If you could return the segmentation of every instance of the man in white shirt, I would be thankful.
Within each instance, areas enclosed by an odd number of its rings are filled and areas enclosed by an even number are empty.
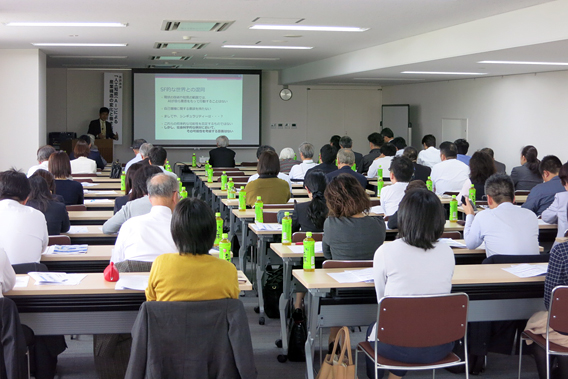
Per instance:
[[[257,155],[257,163],[259,159],[261,154],[266,151],[272,151],[276,152],[274,148],[272,146],[268,145],[262,145],[257,148],[256,157]],[[279,172],[277,176],[280,179],[284,180],[289,183],[290,191],[292,191],[292,184],[289,175],[285,174],[286,173]],[[256,174],[251,175],[248,180],[247,183],[249,183],[259,178],[259,173],[254,173]]]
[[[134,140],[131,146],[131,148],[133,151],[135,155],[135,157],[130,160],[130,161],[126,163],[124,171],[127,172],[130,166],[135,163],[139,162],[143,160],[142,156],[140,153],[140,148],[142,144],[146,143],[146,139],[138,139]]]
[[[422,142],[424,149],[418,154],[417,163],[423,165],[433,168],[435,165],[441,161],[440,156],[440,151],[435,148],[436,140],[435,136],[428,134],[423,137]]]
[[[42,169],[48,171],[48,162],[50,155],[56,151],[51,145],[46,145],[39,148],[37,152],[37,160],[39,164],[33,166],[28,170],[27,175],[28,178],[39,169]]]
[[[40,262],[41,255],[47,246],[48,240],[47,224],[43,213],[33,208],[24,206],[31,190],[29,182],[25,174],[12,169],[0,173],[0,247],[4,249],[12,265],[24,263]]]
[[[313,145],[307,142],[303,142],[299,147],[299,151],[302,162],[301,164],[295,165],[290,169],[289,175],[290,179],[303,180],[306,173],[309,169],[317,165],[317,164],[313,162],[314,149]]]
[[[412,177],[414,171],[413,162],[406,157],[393,157],[390,169],[390,178],[392,185],[383,187],[380,195],[381,207],[385,216],[390,216],[396,212],[403,197],[410,180]]]
[[[514,205],[514,185],[510,177],[504,174],[495,174],[486,180],[485,186],[489,209],[480,211],[475,215],[472,206],[466,197],[466,203],[463,207],[466,214],[466,223],[464,231],[464,237],[468,249],[477,249],[484,241],[487,256],[496,255],[535,255],[539,253],[538,233],[539,235],[538,219],[532,211]]]
[[[3,293],[7,292],[14,288],[16,280],[16,275],[14,270],[3,248],[0,248],[0,297],[3,297]]]
[[[126,261],[153,262],[157,256],[166,253],[176,253],[177,249],[172,238],[170,227],[173,209],[179,200],[178,185],[177,180],[165,174],[155,174],[148,183],[148,194],[152,207],[149,213],[131,218],[122,225],[110,260],[115,263]]]
[[[367,177],[369,179],[377,177],[378,169],[381,168],[383,173],[383,178],[388,179],[390,176],[390,167],[392,160],[396,154],[396,148],[392,143],[387,143],[380,148],[381,154],[378,158],[375,159],[371,165],[368,170]]]
[[[457,160],[457,149],[454,143],[446,141],[440,145],[440,154],[441,162],[437,164],[432,168],[431,177],[433,184],[434,192],[439,195],[443,194],[446,192],[460,192],[465,182],[469,177],[470,171],[469,166],[464,163]]]
[[[153,144],[149,143],[146,142],[141,145],[139,150],[140,156],[141,154],[142,161],[149,159],[149,154],[153,147],[154,147]]]
[[[167,159],[167,151],[162,147],[153,147],[149,153],[149,161],[152,166],[157,166],[166,174],[172,177],[177,180],[178,177],[175,173],[167,171],[164,167]]]

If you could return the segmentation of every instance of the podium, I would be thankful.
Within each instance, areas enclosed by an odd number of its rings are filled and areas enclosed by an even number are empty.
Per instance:
[[[101,155],[108,163],[113,163],[113,158],[114,140],[110,139],[96,139],[95,144],[98,148]],[[69,155],[73,150],[78,139],[74,139],[72,140],[68,140],[64,141],[60,144],[61,150],[65,150]]]

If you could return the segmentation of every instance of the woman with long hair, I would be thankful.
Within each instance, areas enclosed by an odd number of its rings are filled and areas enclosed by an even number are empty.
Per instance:
[[[538,158],[538,151],[534,146],[528,145],[522,148],[520,161],[522,165],[512,168],[511,177],[515,186],[515,190],[530,190],[535,186],[543,182],[539,169],[540,160]]]
[[[328,210],[324,195],[327,184],[325,174],[317,169],[308,173],[304,179],[304,187],[308,194],[310,201],[301,203],[294,202],[294,211],[292,215],[292,231],[313,232],[323,232],[323,226],[328,214]]]
[[[477,151],[472,156],[469,162],[470,172],[469,179],[465,181],[461,191],[457,198],[459,202],[464,197],[468,198],[472,183],[476,191],[476,201],[484,200],[485,192],[485,183],[488,178],[496,172],[496,169],[493,158],[489,154]]]
[[[81,183],[74,181],[71,176],[71,167],[69,158],[66,152],[62,151],[58,151],[50,155],[48,166],[55,179],[55,186],[56,194],[62,196],[66,205],[70,205],[83,204],[84,200],[84,193]]]
[[[70,228],[70,220],[65,205],[54,198],[45,179],[39,175],[34,174],[29,179],[31,190],[26,205],[38,210],[44,214],[47,223],[48,233],[50,235],[58,235],[67,232]]]

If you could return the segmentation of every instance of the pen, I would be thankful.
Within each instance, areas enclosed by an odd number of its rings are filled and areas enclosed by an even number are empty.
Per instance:
[[[303,242],[296,242],[295,245],[303,245]]]

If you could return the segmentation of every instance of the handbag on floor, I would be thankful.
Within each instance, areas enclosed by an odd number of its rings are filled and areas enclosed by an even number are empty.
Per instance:
[[[305,344],[307,337],[307,333],[304,319],[301,321],[293,321],[293,324],[291,328],[289,341],[288,346],[288,360],[292,362],[305,362]]]
[[[279,300],[283,290],[283,267],[281,266],[274,270],[269,269],[268,266],[264,274],[263,296],[264,300],[264,310],[267,317],[277,319],[280,317],[279,308]]]
[[[118,160],[117,161],[112,163],[111,170],[109,177],[115,179],[116,179],[120,178],[122,173],[122,169],[121,165]]]
[[[333,349],[331,354],[327,354],[318,374],[316,379],[346,379],[355,378],[356,369],[352,357],[349,329],[344,325],[339,331],[335,339]],[[342,350],[339,354],[335,354],[339,342]]]

